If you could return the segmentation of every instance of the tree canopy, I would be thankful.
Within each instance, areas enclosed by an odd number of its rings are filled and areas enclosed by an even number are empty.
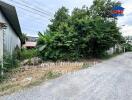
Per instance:
[[[112,6],[116,3],[115,2],[111,2],[111,0],[94,0],[93,5],[89,8],[85,6],[83,6],[80,10],[79,8],[75,8],[70,15],[68,11],[69,10],[64,7],[60,8],[55,14],[53,20],[52,18],[51,23],[48,27],[50,28],[44,33],[39,33],[38,45],[41,57],[46,60],[75,60],[80,58],[97,57],[98,57],[108,50],[116,44],[119,44],[123,42],[123,38],[117,26],[117,19],[113,18],[111,15]]]

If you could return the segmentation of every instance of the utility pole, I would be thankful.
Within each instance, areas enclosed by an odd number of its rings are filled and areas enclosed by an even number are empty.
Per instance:
[[[4,58],[4,52],[3,54],[4,50],[4,36],[5,30],[7,27],[5,23],[1,23],[0,21],[0,26],[1,36],[2,34],[1,38],[0,43],[1,41],[0,45],[1,43],[0,50],[0,58],[1,72],[1,76],[5,75],[4,74],[4,61],[3,56]]]

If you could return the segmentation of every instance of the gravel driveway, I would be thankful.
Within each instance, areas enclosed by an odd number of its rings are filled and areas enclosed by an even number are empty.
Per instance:
[[[15,93],[6,96],[0,97],[0,100],[132,100],[132,53],[128,52],[130,53],[126,53],[104,62],[94,66],[88,69],[82,70],[74,73],[70,73],[59,78],[54,80],[49,81],[38,86]]]

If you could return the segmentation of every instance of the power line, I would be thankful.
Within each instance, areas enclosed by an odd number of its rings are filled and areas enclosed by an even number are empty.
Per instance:
[[[17,4],[25,7],[33,10],[38,12],[42,14],[50,17],[50,15],[44,12],[39,10],[32,7],[19,2],[13,0],[9,0]]]
[[[34,4],[33,6],[38,9],[43,11],[44,12],[52,14],[50,15],[55,15],[51,12],[47,11],[40,7],[40,4],[42,4],[34,0],[33,2],[35,2],[35,6]],[[25,0],[19,0],[22,2],[26,4],[28,3],[28,4],[30,3]],[[44,4],[43,6],[45,6]],[[39,5],[36,5],[37,4]]]
[[[28,9],[26,9],[17,5],[16,5],[18,8],[23,9],[23,10],[31,13],[36,15],[37,14],[43,18],[47,17],[43,15],[33,11]],[[32,17],[34,17],[33,15]]]
[[[22,11],[24,15],[24,16],[19,14],[19,17],[24,18],[22,17],[30,17],[28,18],[33,19],[34,17],[35,20],[34,21],[42,22],[42,20],[47,20],[48,21],[50,19],[45,19],[44,17],[38,16],[32,16],[31,14],[25,13],[22,9]],[[31,12],[30,12],[30,13],[35,14]],[[30,11],[26,11],[28,12]],[[27,16],[25,16],[25,15],[26,15]]]
[[[37,14],[40,16],[45,18],[47,16],[45,16],[41,14],[28,9],[22,7],[15,4],[15,5],[11,3],[7,2],[10,4],[14,6],[16,6],[21,9],[25,11],[27,11],[31,13],[36,15]]]
[[[27,9],[20,6],[21,5],[16,5],[15,3],[15,5],[11,3],[10,2],[11,5],[16,6],[16,7],[28,12],[32,13],[33,14],[41,16],[39,17],[45,19],[46,16],[43,15],[37,12],[35,12],[32,10]],[[33,15],[32,17],[34,17]]]
[[[19,5],[15,4],[15,6],[16,6],[21,9],[22,9],[23,12],[26,11],[36,15],[38,15],[36,16],[29,15],[31,14],[26,14],[26,16],[28,15],[28,17],[33,18],[34,17],[35,18],[36,17],[36,22],[37,21],[41,21],[42,22],[41,18],[42,19],[45,19],[45,16],[42,15],[36,11],[30,9],[30,10],[26,8],[24,8]],[[38,31],[40,31],[35,29],[35,30],[34,29],[25,27],[27,25],[20,24],[22,25],[22,29],[26,30],[35,31],[37,32]],[[8,3],[14,6],[14,4],[10,3],[10,0]],[[48,18],[47,22],[49,20]],[[24,17],[25,17],[25,16],[21,16]],[[39,17],[38,19],[37,16]],[[24,13],[23,15],[25,15]],[[39,23],[38,22],[38,24],[39,24]]]
[[[47,20],[47,21],[50,20],[49,18],[47,19],[47,18],[45,18],[46,17],[37,12],[34,12],[33,10],[30,9],[31,10],[21,7],[20,5],[15,4],[16,7],[22,9],[22,11],[25,11],[34,14],[35,16],[33,16],[29,14],[26,14],[26,15],[28,15],[30,18],[33,18],[34,17],[36,20],[38,20],[38,21],[42,21],[41,19],[43,19],[43,20]],[[10,1],[8,3],[14,6],[14,4],[10,3]],[[25,15],[25,14],[24,15]],[[23,17],[23,16],[22,17]]]
[[[44,4],[42,4],[39,2],[35,0],[33,1],[40,6],[39,7],[41,6],[39,5],[45,6],[50,10],[52,11],[54,9],[49,8]]]

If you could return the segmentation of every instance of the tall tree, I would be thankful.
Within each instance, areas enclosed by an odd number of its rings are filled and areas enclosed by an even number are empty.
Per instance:
[[[68,10],[64,7],[60,8],[55,14],[54,19],[51,20],[51,23],[47,32],[39,35],[38,45],[41,45],[40,54],[46,59],[59,60],[57,59],[68,60],[73,60],[80,57],[89,57],[89,56],[93,57],[97,57],[101,55],[112,47],[122,42],[123,41],[123,37],[122,37],[116,22],[114,18],[112,16],[111,18],[111,13],[112,5],[115,3],[108,0],[94,0],[94,2],[90,9],[84,5],[81,9],[77,8],[74,9],[71,15],[68,14]]]
[[[54,31],[52,32],[56,31],[59,31],[59,27],[63,24],[67,24],[69,19],[68,9],[67,9],[64,7],[60,8],[56,13],[55,12],[54,19],[51,20],[51,24],[48,26],[50,31]]]
[[[94,0],[93,3],[94,4],[90,7],[90,11],[93,17],[100,16],[104,18],[113,18],[112,14],[112,10],[113,6],[117,3],[115,2],[110,1],[112,0]]]

